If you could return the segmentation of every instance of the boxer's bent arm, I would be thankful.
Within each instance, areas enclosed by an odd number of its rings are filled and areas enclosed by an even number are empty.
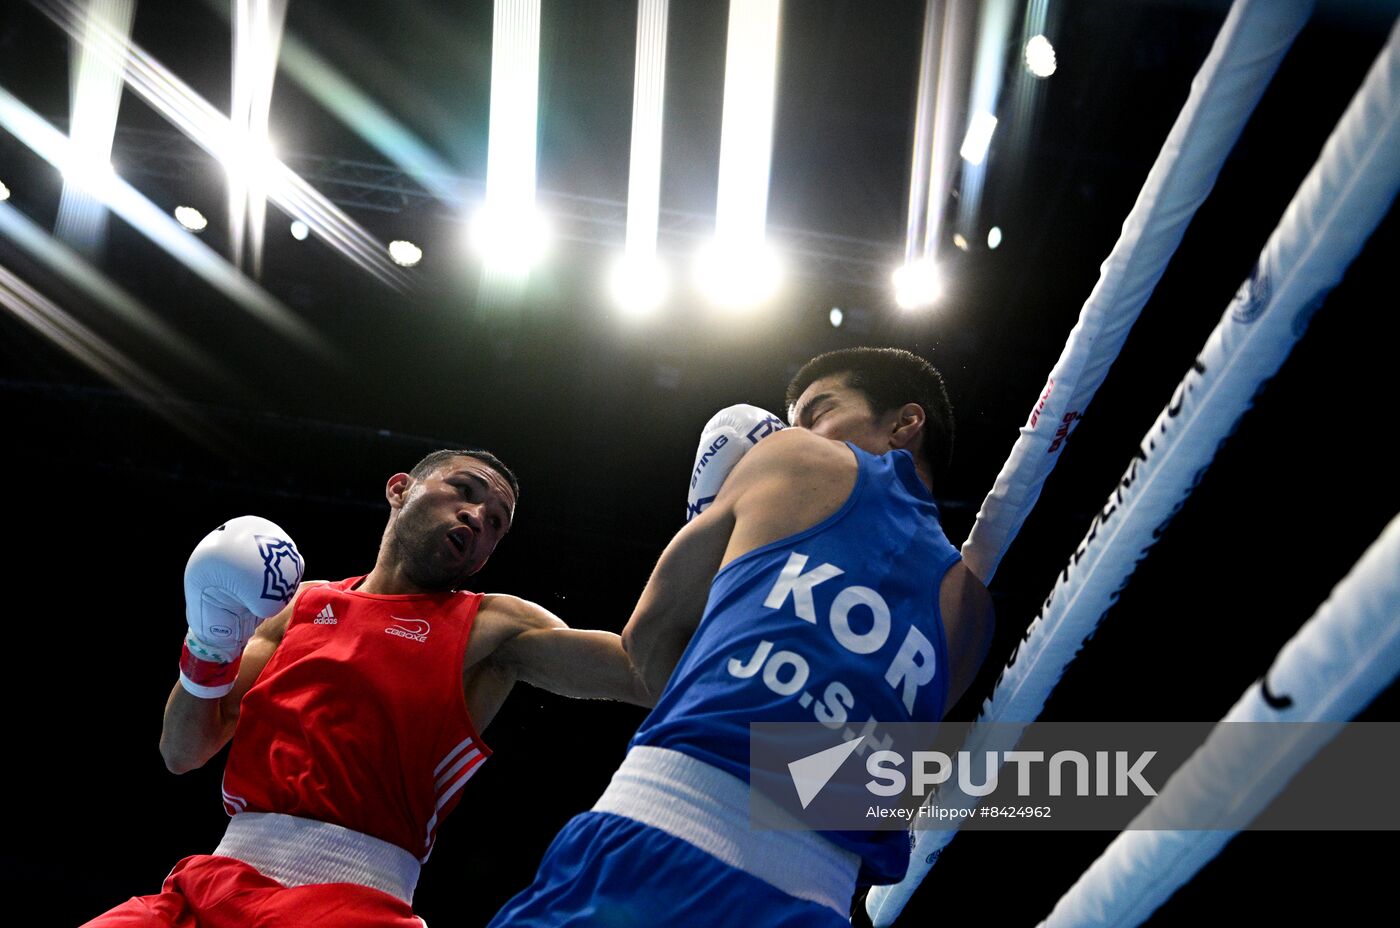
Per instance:
[[[702,618],[713,579],[723,565],[758,546],[791,533],[793,520],[802,520],[802,507],[792,503],[793,487],[805,494],[808,485],[794,483],[809,470],[814,449],[826,450],[835,444],[801,429],[787,429],[763,439],[738,462],[725,481],[713,504],[679,531],[664,550],[622,635],[623,643],[654,698],[658,698]]]
[[[516,597],[496,594],[489,597],[480,608],[489,615],[503,619],[507,631],[491,656],[492,661],[510,672],[515,679],[560,695],[576,698],[611,699],[647,706],[652,703],[617,634],[607,631],[571,628],[561,619],[539,605]]]
[[[721,564],[735,526],[734,501],[735,474],[731,476],[713,504],[679,531],[664,550],[622,634],[622,642],[654,701],[659,697],[702,617],[711,583]]]
[[[231,739],[237,722],[241,699],[252,686],[280,643],[295,604],[295,600],[275,616],[261,623],[244,650],[234,688],[225,696],[213,699],[200,698],[191,694],[177,681],[165,707],[160,743],[160,751],[168,769],[177,775],[201,767]]]

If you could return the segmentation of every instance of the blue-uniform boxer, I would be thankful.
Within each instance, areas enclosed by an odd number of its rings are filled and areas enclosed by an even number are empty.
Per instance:
[[[947,540],[930,490],[946,466],[952,420],[939,374],[920,357],[891,349],[852,349],[819,357],[803,368],[788,389],[792,428],[767,437],[736,463],[712,504],[679,532],[664,552],[623,635],[630,656],[659,701],[630,743],[629,753],[594,809],[574,818],[554,840],[533,883],[498,914],[492,925],[654,925],[668,919],[684,925],[846,925],[856,886],[897,881],[908,866],[906,833],[756,829],[749,826],[749,723],[814,721],[868,731],[867,723],[936,722],[971,682],[991,640],[990,597]],[[723,424],[744,435],[744,423]]]

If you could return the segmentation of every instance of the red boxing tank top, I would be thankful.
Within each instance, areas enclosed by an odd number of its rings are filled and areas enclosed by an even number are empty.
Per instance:
[[[426,862],[438,826],[459,800],[461,789],[491,753],[477,733],[466,708],[462,675],[466,647],[482,595],[462,592],[413,595],[376,595],[354,591],[360,577],[305,589],[296,604],[283,639],[252,689],[245,695],[225,771],[223,792],[226,812],[277,812],[341,825],[397,845]]]

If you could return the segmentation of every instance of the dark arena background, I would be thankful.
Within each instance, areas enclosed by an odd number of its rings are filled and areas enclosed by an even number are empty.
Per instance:
[[[290,0],[284,32],[452,170],[428,184],[375,148],[282,64],[270,104],[270,134],[283,161],[377,241],[412,240],[423,258],[389,284],[319,235],[294,239],[286,210],[270,204],[257,275],[244,245],[244,277],[279,304],[303,335],[266,321],[116,214],[76,255],[107,281],[95,289],[21,241],[16,223],[54,234],[63,176],[12,130],[0,133],[6,312],[0,314],[0,372],[9,587],[3,705],[9,726],[1,871],[11,925],[76,925],[134,894],[154,892],[177,859],[214,848],[226,820],[218,798],[222,757],[180,778],[165,771],[156,743],[184,629],[181,572],[190,548],[222,519],[249,512],[275,519],[296,538],[314,578],[341,578],[369,570],[386,516],[384,481],[434,447],[476,445],[498,452],[524,485],[515,527],[479,576],[479,588],[532,598],[577,626],[621,630],[658,554],[679,526],[699,431],[714,410],[741,401],[780,411],[785,383],[807,357],[842,346],[895,345],[923,354],[945,372],[959,426],[953,473],[937,494],[951,538],[960,543],[1045,382],[1229,7],[1214,0],[1058,0],[1014,6],[997,128],[974,211],[958,220],[959,186],[947,191],[943,299],[922,311],[897,307],[889,277],[904,255],[924,3],[788,0],[782,5],[767,224],[787,271],[775,298],[743,313],[712,308],[688,271],[696,247],[714,229],[728,3],[670,4],[658,255],[673,269],[670,297],[645,319],[621,312],[608,297],[604,273],[624,242],[637,5],[619,0],[544,0],[540,27],[537,189],[554,241],[523,287],[490,290],[467,232],[486,180],[493,30],[491,2]],[[1396,414],[1396,216],[1389,214],[1056,690],[1042,718],[1065,721],[1213,721],[1228,711],[1400,508],[1391,427]],[[981,681],[953,716],[970,717],[1148,429],[1238,288],[1393,26],[1400,2],[1321,2],[1266,93],[992,584],[998,635]],[[599,795],[643,712],[614,704],[571,702],[521,686],[484,735],[495,751],[442,831],[414,903],[429,925],[480,926],[528,880],[555,831]],[[1392,909],[1392,832],[1245,832],[1151,918],[1149,925],[1343,923]],[[1110,833],[1045,831],[957,836],[899,923],[1034,925],[1114,836]],[[223,167],[130,89],[122,95],[110,162],[163,215],[189,204],[209,217],[199,241],[229,261],[235,253]],[[222,113],[230,107],[232,46],[227,3],[140,0],[131,39]],[[73,117],[73,45],[42,4],[0,4],[0,89],[62,132]],[[1021,23],[1038,10],[1059,66],[1045,81],[1023,79]],[[1397,720],[1393,685],[1361,718]],[[113,309],[119,291],[148,316]]]

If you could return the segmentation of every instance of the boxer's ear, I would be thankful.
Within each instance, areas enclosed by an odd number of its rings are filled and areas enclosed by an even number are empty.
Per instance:
[[[396,510],[401,508],[413,481],[409,474],[400,472],[392,476],[386,483],[385,494],[391,508]]]
[[[927,414],[919,404],[908,403],[899,409],[891,427],[890,440],[892,449],[914,449],[922,436]]]

